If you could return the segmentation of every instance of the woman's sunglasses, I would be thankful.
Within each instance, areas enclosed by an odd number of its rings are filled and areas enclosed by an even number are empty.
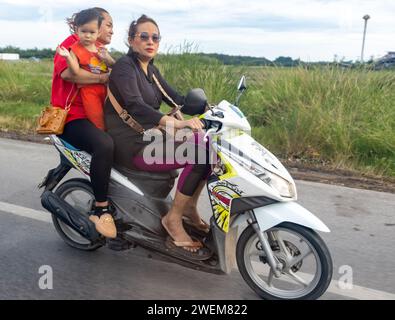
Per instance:
[[[151,38],[154,43],[159,43],[161,39],[161,36],[155,33],[150,36],[148,32],[143,32],[139,33],[136,33],[135,36],[137,36],[142,40],[140,41],[148,42],[150,38]]]

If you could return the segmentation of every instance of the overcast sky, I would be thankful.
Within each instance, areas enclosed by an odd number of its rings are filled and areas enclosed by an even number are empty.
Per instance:
[[[307,61],[333,60],[335,55],[340,59],[353,60],[360,59],[364,21],[362,17],[368,13],[371,17],[368,23],[365,52],[365,58],[383,56],[388,51],[395,51],[395,0],[233,0],[139,0],[86,1],[76,0],[44,1],[20,0],[0,0],[0,47],[12,45],[24,48],[55,48],[69,33],[65,18],[80,10],[94,6],[100,6],[109,11],[114,20],[114,37],[110,47],[126,52],[125,42],[129,23],[144,13],[154,18],[160,26],[162,37],[161,50],[166,51],[170,48],[174,48],[186,41],[194,43],[200,52],[229,54],[234,55],[248,55],[273,59],[279,56],[289,56]]]

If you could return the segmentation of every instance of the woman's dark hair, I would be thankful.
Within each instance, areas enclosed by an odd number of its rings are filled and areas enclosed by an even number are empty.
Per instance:
[[[148,22],[149,22],[155,25],[158,29],[158,30],[160,34],[158,23],[157,25],[156,21],[149,17],[144,14],[143,14],[136,20],[132,21],[132,22],[129,28],[128,37],[130,39],[134,38],[137,32],[138,25]]]
[[[108,14],[108,12],[104,9],[99,7],[96,7],[84,10],[83,10],[77,13],[74,13],[71,18],[67,18],[66,21],[69,26],[71,34],[72,33],[74,33],[76,29],[77,28],[89,22],[97,20],[99,28],[100,28],[101,24],[104,19],[103,14]]]
[[[105,14],[109,14],[109,12],[104,9],[100,7],[93,7],[95,8],[91,8],[99,12],[103,18],[105,17],[103,15]]]

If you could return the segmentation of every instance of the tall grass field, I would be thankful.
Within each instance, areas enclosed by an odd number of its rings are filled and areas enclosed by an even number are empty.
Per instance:
[[[236,87],[242,74],[246,74],[248,89],[240,101],[240,107],[248,118],[253,128],[253,136],[275,154],[284,159],[295,159],[316,163],[325,163],[335,168],[356,170],[362,173],[391,177],[395,177],[395,71],[376,71],[323,67],[312,68],[302,67],[290,68],[225,66],[216,60],[189,53],[175,55],[161,55],[155,62],[169,83],[180,92],[184,94],[191,88],[200,87],[204,89],[212,105],[224,99],[234,103],[237,94]],[[51,85],[52,61],[33,62],[29,61],[11,62],[0,62],[0,130],[33,133],[36,125],[36,119],[44,105],[49,103]]]

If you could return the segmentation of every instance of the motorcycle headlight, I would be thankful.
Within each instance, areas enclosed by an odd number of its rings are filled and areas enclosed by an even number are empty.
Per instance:
[[[289,198],[294,198],[295,196],[295,191],[293,185],[289,182],[281,177],[273,173],[266,171],[265,174],[259,175],[259,178],[268,184],[279,192],[281,196]]]
[[[282,197],[291,198],[295,198],[296,194],[296,191],[294,187],[290,182],[283,178],[275,174],[256,164],[247,163],[236,155],[231,155],[227,155],[234,160],[245,169],[251,172],[260,179],[271,187],[278,191]]]
[[[293,186],[290,182],[283,178],[257,165],[252,165],[254,164],[248,165],[243,163],[239,161],[238,163],[242,165],[246,169],[253,173],[256,176],[273,188],[279,192],[281,196],[289,198],[295,198],[295,190]]]

